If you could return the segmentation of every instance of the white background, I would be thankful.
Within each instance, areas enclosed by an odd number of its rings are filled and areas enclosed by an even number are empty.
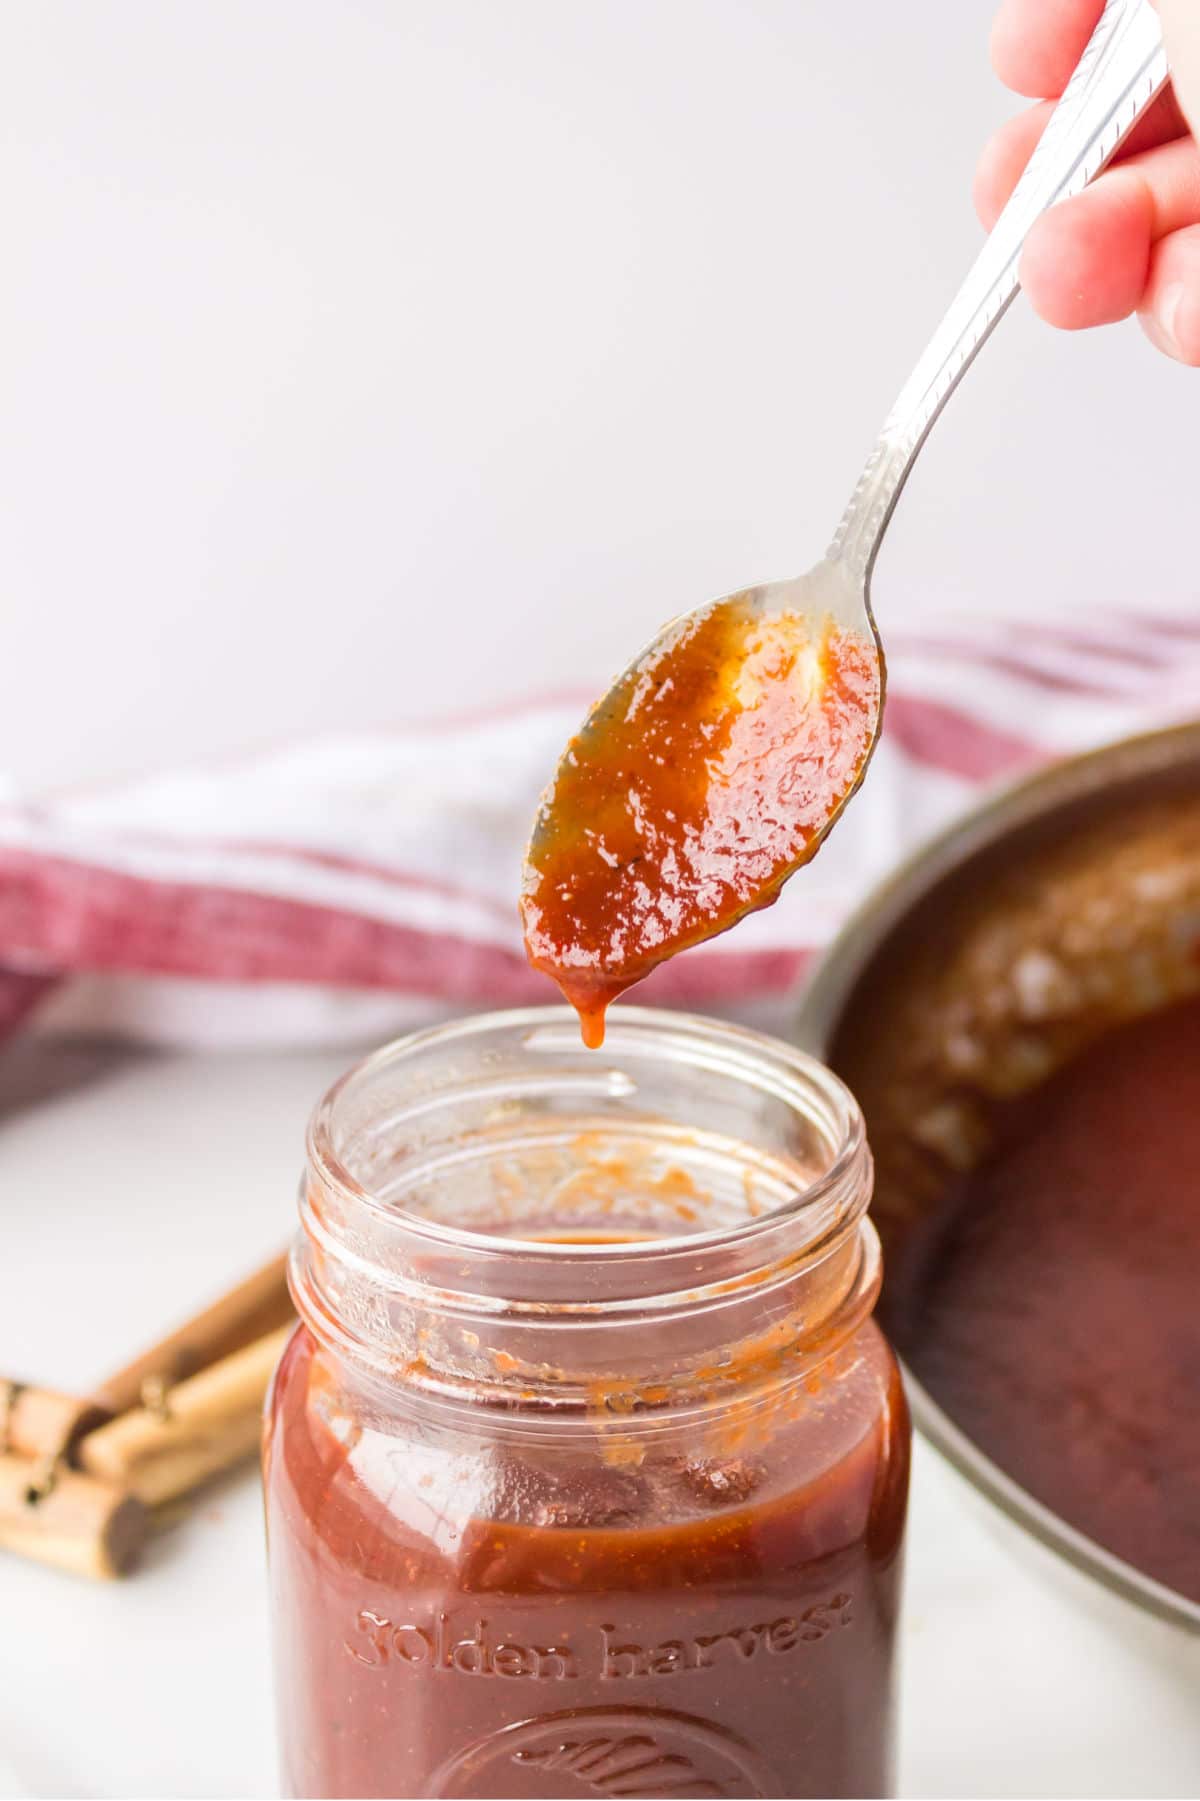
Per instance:
[[[23,793],[340,725],[444,715],[538,690],[597,687],[664,618],[715,593],[802,568],[821,552],[884,411],[980,240],[967,192],[978,142],[1011,107],[987,69],[983,0],[5,0],[0,7],[0,359],[0,774]],[[105,1063],[26,1046],[0,1076],[0,1364],[77,1386],[233,1278],[287,1233],[304,1114],[338,1057]],[[1154,357],[1133,327],[1068,341],[1016,309],[924,452],[880,563],[875,594],[883,625],[935,612],[1193,604],[1196,379]],[[997,1541],[956,1480],[925,1454],[918,1467],[905,1691],[905,1783],[909,1793],[1187,1793],[1200,1781],[1194,1653],[1015,1539]],[[122,1588],[89,1589],[9,1561],[0,1569],[0,1780],[18,1794],[252,1793],[273,1782],[257,1500],[248,1478],[220,1491]]]
[[[3,0],[0,69],[0,358],[0,768],[24,791],[347,722],[390,723],[550,688],[596,689],[667,616],[716,594],[805,567],[821,553],[886,409],[980,241],[968,192],[983,135],[1016,104],[990,76],[986,45],[991,0]],[[883,627],[923,611],[1193,601],[1196,377],[1153,356],[1134,326],[1068,340],[1035,323],[1022,305],[1003,325],[926,449],[878,569],[876,600]]]

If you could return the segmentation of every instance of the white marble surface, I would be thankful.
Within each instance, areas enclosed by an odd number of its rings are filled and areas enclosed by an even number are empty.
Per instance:
[[[25,1047],[0,1058],[0,1364],[67,1387],[84,1383],[277,1246],[290,1229],[304,1118],[316,1094],[344,1062],[342,1055],[176,1058]],[[902,1792],[916,1796],[1187,1796],[1200,1790],[1200,1639],[1187,1640],[1118,1601],[1015,1531],[922,1444],[916,1458],[903,1664]],[[157,1542],[143,1571],[121,1585],[90,1586],[8,1558],[0,1560],[0,1792],[21,1796],[258,1796],[276,1792],[258,1480],[247,1473],[210,1492],[188,1520]]]

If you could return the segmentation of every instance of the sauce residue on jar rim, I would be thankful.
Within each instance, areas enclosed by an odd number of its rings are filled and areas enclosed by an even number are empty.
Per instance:
[[[530,963],[551,976],[579,1014],[585,1044],[600,1046],[608,1004],[667,958],[730,928],[748,913],[774,903],[786,878],[813,854],[861,777],[876,733],[882,694],[882,667],[875,642],[825,619],[817,626],[799,611],[760,615],[748,596],[735,596],[687,618],[628,670],[570,743],[541,804],[526,860],[521,909]]]

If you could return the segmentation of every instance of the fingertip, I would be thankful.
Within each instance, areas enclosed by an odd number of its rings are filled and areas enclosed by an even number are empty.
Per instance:
[[[1200,367],[1200,224],[1171,234],[1155,245],[1139,319],[1146,336],[1155,347],[1178,362],[1190,367]]]
[[[993,17],[989,35],[989,59],[994,73],[1007,87],[1012,85],[1008,78],[1010,49],[1011,28],[1008,16],[1009,9],[1007,4],[1002,4]]]
[[[1172,329],[1176,350],[1176,360],[1190,367],[1200,367],[1200,299],[1194,294],[1184,294],[1180,298],[1172,320]]]
[[[1030,97],[1041,97],[1036,89],[1029,86],[1028,36],[1025,25],[1025,7],[1017,0],[1004,0],[993,19],[989,37],[989,59],[994,72],[1001,82],[1015,92]]]
[[[1103,10],[1104,0],[1002,0],[991,29],[990,54],[994,71],[1005,85],[1017,92],[1035,98],[1057,97],[1062,93]]]
[[[1182,290],[1178,289],[1163,298],[1156,310],[1146,310],[1139,313],[1139,322],[1147,338],[1155,348],[1175,361],[1189,367],[1200,367],[1200,308],[1192,304]]]
[[[1137,309],[1144,291],[1149,267],[1152,202],[1141,181],[1109,176],[1085,193],[1054,208],[1035,222],[1026,240],[1020,266],[1020,282],[1037,316],[1058,329],[1079,330],[1124,319]]]
[[[1011,187],[1007,182],[997,133],[985,145],[978,159],[972,185],[972,202],[977,215],[986,230],[991,230],[1003,208]]]
[[[985,227],[991,229],[1016,185],[1041,135],[1052,109],[1048,103],[1029,108],[1005,122],[987,141],[977,163],[972,190],[975,209]]]
[[[1023,248],[1019,268],[1020,285],[1036,315],[1049,325],[1068,330],[1081,329],[1080,311],[1086,297],[1065,267],[1060,251],[1061,239],[1060,221],[1047,213],[1031,226]]]

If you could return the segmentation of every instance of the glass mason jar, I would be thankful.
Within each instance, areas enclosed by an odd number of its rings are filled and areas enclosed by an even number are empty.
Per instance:
[[[622,1006],[599,1053],[582,1048],[574,1016],[558,1008],[480,1018],[422,1033],[388,1047],[345,1076],[315,1111],[292,1282],[302,1323],[283,1358],[268,1412],[266,1480],[278,1695],[286,1786],[301,1796],[868,1796],[891,1785],[894,1644],[908,1475],[909,1424],[896,1362],[870,1316],[880,1281],[879,1245],[865,1215],[872,1174],[861,1116],[848,1091],[822,1066],[774,1041],[710,1021]]]

